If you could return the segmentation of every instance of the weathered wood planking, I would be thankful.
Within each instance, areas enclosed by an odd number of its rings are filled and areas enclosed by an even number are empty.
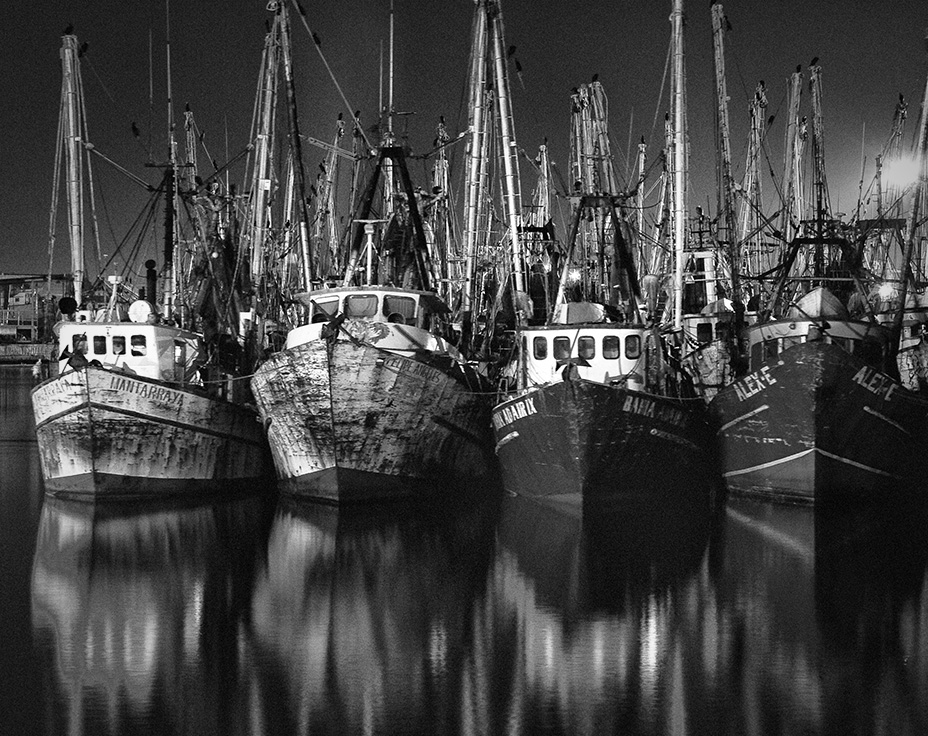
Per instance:
[[[340,338],[333,341],[315,340],[273,355],[257,371],[251,384],[266,426],[277,473],[286,491],[336,501],[414,494],[424,485],[438,491],[452,482],[485,476],[492,469],[490,418],[491,394],[472,390],[453,368],[444,370],[361,343]]]
[[[254,409],[209,396],[199,390],[182,388],[99,368],[92,367],[67,373],[38,385],[33,391],[33,404],[42,469],[47,490],[78,494],[155,494],[197,489],[195,482],[237,481],[262,478],[267,469],[267,446]]]

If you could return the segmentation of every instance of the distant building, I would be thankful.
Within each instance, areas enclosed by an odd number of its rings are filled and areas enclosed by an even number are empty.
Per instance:
[[[73,293],[73,277],[69,274],[54,274],[49,285],[48,274],[0,274],[0,342],[36,342],[51,339],[51,328],[57,318],[58,302],[61,297]]]

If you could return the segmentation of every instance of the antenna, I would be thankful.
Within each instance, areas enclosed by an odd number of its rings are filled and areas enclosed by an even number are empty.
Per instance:
[[[392,137],[393,98],[394,82],[394,5],[393,0],[391,0],[390,10],[389,51],[389,77],[388,100],[388,124],[387,128]]]

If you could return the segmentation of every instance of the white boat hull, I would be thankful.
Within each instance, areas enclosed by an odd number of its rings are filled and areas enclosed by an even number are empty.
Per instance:
[[[35,386],[32,397],[43,478],[47,492],[91,498],[152,496],[200,493],[206,490],[221,491],[263,480],[269,465],[267,446],[254,409],[207,395],[201,390],[185,388],[105,369],[90,367],[76,371],[69,371]]]
[[[341,337],[333,341],[315,340],[274,354],[256,372],[251,384],[266,430],[282,491],[335,503],[404,496],[447,490],[454,485],[487,475],[493,467],[490,422],[491,395],[482,392],[476,379],[470,386],[459,368],[440,368]]]

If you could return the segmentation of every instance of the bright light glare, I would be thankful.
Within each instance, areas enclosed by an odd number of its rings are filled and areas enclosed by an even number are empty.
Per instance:
[[[887,162],[882,171],[882,178],[886,187],[900,189],[904,189],[915,183],[918,177],[918,168],[916,160],[908,157],[901,157]]]
[[[893,285],[889,283],[883,283],[878,289],[878,293],[881,298],[885,300],[893,296],[895,290]]]
[[[568,283],[572,284],[576,284],[580,281],[581,273],[579,269],[573,268],[568,271]]]

